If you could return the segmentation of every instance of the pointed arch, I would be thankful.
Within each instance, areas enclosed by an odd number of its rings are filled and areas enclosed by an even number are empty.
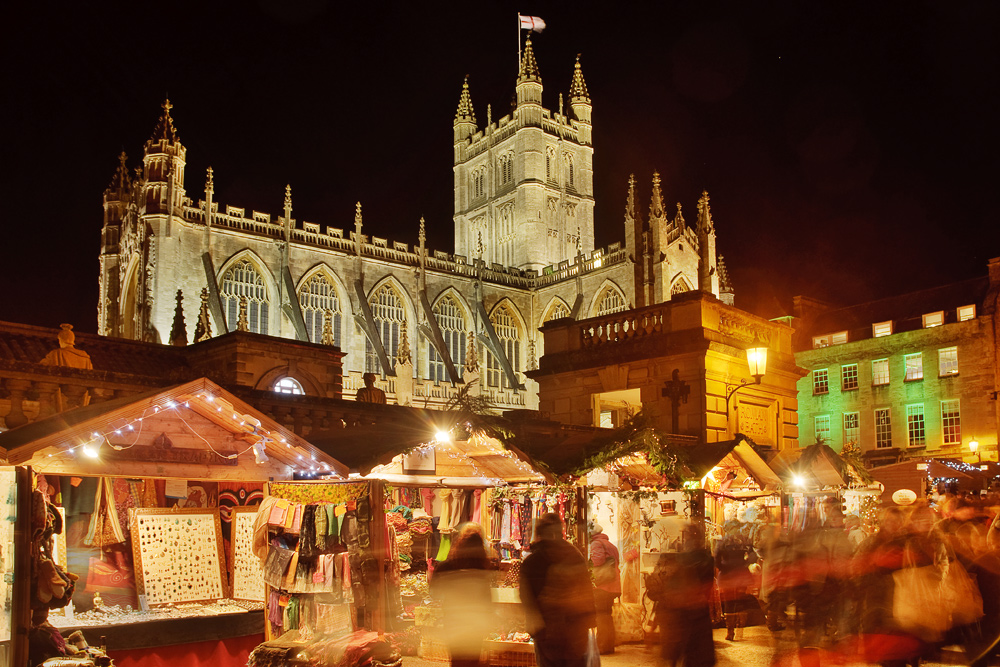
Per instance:
[[[692,290],[692,288],[683,275],[679,273],[675,278],[671,286],[670,291],[671,296],[682,293],[687,292]]]
[[[274,320],[272,311],[273,295],[277,294],[277,288],[265,262],[256,253],[249,249],[242,249],[224,262],[218,273],[219,293],[229,330],[235,330],[239,309],[240,298],[246,295],[248,303],[248,318],[249,330],[254,333],[269,334],[271,324]]]
[[[489,314],[489,319],[511,366],[515,373],[521,373],[524,359],[524,347],[526,343],[526,323],[516,305],[508,298],[504,297],[495,304]],[[502,365],[492,352],[487,348],[485,355],[486,359],[486,386],[501,389],[516,389],[511,385],[510,380],[504,372]]]
[[[543,314],[540,322],[539,327],[550,320],[569,317],[572,311],[568,303],[561,298],[557,296],[551,298],[546,307],[542,310]]]
[[[138,274],[139,258],[134,254],[130,259],[124,274],[126,276],[121,288],[120,307],[120,327],[119,336],[128,339],[135,339],[140,338],[139,331],[136,320],[136,315],[138,307],[138,291],[139,287]]]
[[[453,364],[460,376],[463,367],[467,350],[468,331],[472,328],[472,313],[459,292],[454,287],[448,287],[440,293],[431,306],[432,312],[440,330],[446,348]],[[450,381],[444,361],[430,340],[426,341],[428,366],[427,378],[435,383]]]
[[[588,311],[590,317],[596,317],[626,310],[628,309],[628,302],[624,293],[618,285],[612,281],[606,279],[602,284],[595,294]]]
[[[338,275],[331,270],[327,264],[321,262],[304,273],[295,289],[310,341],[314,343],[321,343],[323,339],[323,330],[326,317],[330,316],[332,327],[334,344],[343,350],[347,349],[347,337],[351,327],[344,326],[344,322],[349,321],[351,316],[351,303],[348,290]]]
[[[368,293],[367,298],[374,322],[375,328],[384,350],[390,361],[395,358],[401,338],[402,327],[406,327],[412,355],[413,334],[414,330],[411,325],[414,320],[413,306],[409,299],[407,291],[395,276],[389,275],[378,281]],[[380,361],[370,340],[366,338],[365,351],[365,372],[382,373],[390,369],[382,369]]]

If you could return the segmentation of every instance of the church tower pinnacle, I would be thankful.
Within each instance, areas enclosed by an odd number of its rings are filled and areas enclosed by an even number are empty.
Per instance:
[[[161,105],[163,111],[150,138],[145,144],[143,163],[143,200],[140,204],[146,214],[171,214],[180,209],[185,196],[184,185],[184,170],[186,163],[186,150],[180,141],[170,113],[173,106],[167,98]],[[169,218],[166,223],[169,228]]]
[[[458,106],[454,120],[454,139],[455,143],[463,142],[473,135],[477,130],[476,120],[473,106],[471,100],[468,81],[468,75],[466,75],[463,85]]]
[[[526,39],[522,55],[516,89],[517,111],[528,125],[541,125],[542,101],[542,81],[538,66],[533,51],[530,36]]]
[[[581,142],[588,145],[592,144],[592,123],[591,116],[592,108],[591,101],[583,75],[580,60],[580,54],[577,54],[569,92],[569,97],[573,118],[580,125],[580,138]]]

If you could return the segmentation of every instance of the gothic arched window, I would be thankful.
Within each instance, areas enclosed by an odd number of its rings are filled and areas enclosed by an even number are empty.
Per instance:
[[[627,305],[623,296],[618,290],[612,287],[607,287],[598,304],[597,309],[596,316],[602,316],[626,310]]]
[[[392,286],[384,283],[370,298],[370,305],[377,332],[380,338],[384,350],[390,359],[395,357],[399,343],[401,326],[405,321],[405,312],[403,308],[403,300]],[[366,339],[366,360],[365,371],[384,374],[386,369],[382,369],[378,356],[370,341]]]
[[[296,379],[289,377],[284,377],[276,382],[273,386],[272,390],[277,393],[291,394],[296,395],[302,395],[305,393],[301,384]]]
[[[552,172],[553,163],[555,160],[555,150],[551,147],[546,147],[546,180],[550,182],[553,178],[553,170]]]
[[[565,157],[567,176],[567,185],[571,187],[575,185],[574,181],[575,177],[575,171],[574,160],[573,155],[567,153]]]
[[[452,296],[445,296],[434,305],[433,312],[439,326],[446,348],[457,371],[461,374],[461,370],[466,354],[466,325],[462,310],[458,302]],[[434,346],[428,341],[429,379],[436,383],[444,381],[450,381],[444,362]]]
[[[240,299],[245,296],[247,300],[247,314],[249,331],[262,334],[268,334],[268,311],[269,305],[266,287],[262,277],[252,263],[247,260],[241,260],[227,270],[222,278],[221,297],[225,309],[228,326],[234,330],[238,320]]]
[[[300,305],[310,341],[314,343],[322,343],[325,318],[330,317],[332,321],[332,331],[334,344],[343,347],[341,336],[342,311],[336,289],[330,280],[324,274],[316,273],[300,289],[298,295]]]
[[[510,310],[507,305],[501,305],[491,314],[490,319],[505,354],[515,372],[519,372],[521,365],[521,332],[516,318]],[[487,349],[487,386],[491,387],[507,389],[513,388],[498,359]]]
[[[569,317],[569,310],[565,303],[561,301],[556,301],[550,308],[545,317],[543,323],[551,320]]]
[[[679,294],[685,292],[692,290],[683,277],[679,277],[675,282],[671,288],[671,295]]]

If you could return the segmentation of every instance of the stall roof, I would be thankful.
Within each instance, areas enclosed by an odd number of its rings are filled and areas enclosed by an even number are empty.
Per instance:
[[[414,484],[422,486],[492,486],[505,483],[538,483],[550,481],[551,477],[533,468],[528,458],[515,449],[506,449],[498,439],[480,434],[474,434],[467,440],[438,443],[423,446],[407,455],[398,454],[389,463],[375,467],[370,475],[392,482]]]
[[[341,463],[205,377],[184,384],[73,409],[0,434],[0,449],[10,465],[25,465],[56,474],[249,480],[290,479],[295,472],[331,472],[345,477],[349,470]]]
[[[865,469],[853,465],[840,456],[835,450],[824,444],[814,444],[803,448],[781,450],[768,464],[781,478],[797,474],[812,480],[821,488],[847,486],[854,482],[867,482],[871,479],[869,474]]]

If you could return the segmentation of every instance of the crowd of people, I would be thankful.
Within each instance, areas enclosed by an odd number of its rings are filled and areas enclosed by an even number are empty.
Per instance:
[[[888,667],[916,666],[946,646],[959,646],[973,667],[997,664],[1000,629],[1000,519],[988,505],[957,497],[944,497],[934,510],[926,504],[886,508],[874,529],[866,532],[857,516],[843,514],[837,499],[815,504],[793,531],[773,524],[748,534],[739,521],[727,521],[719,538],[706,541],[703,522],[685,523],[679,551],[661,554],[655,568],[645,579],[645,594],[652,602],[664,664],[706,667],[716,664],[713,628],[725,624],[727,641],[738,641],[746,624],[765,623],[775,648],[771,665],[878,664]],[[564,527],[558,515],[548,514],[536,520],[534,540],[520,570],[520,595],[538,667],[592,667],[599,662],[598,654],[614,651],[613,602],[621,593],[619,552],[598,525],[591,525],[591,544],[586,555],[564,539]],[[496,619],[490,607],[490,553],[480,527],[473,524],[461,528],[447,560],[438,565],[431,579],[431,591],[444,605],[452,664],[468,667],[481,665],[483,642]]]

